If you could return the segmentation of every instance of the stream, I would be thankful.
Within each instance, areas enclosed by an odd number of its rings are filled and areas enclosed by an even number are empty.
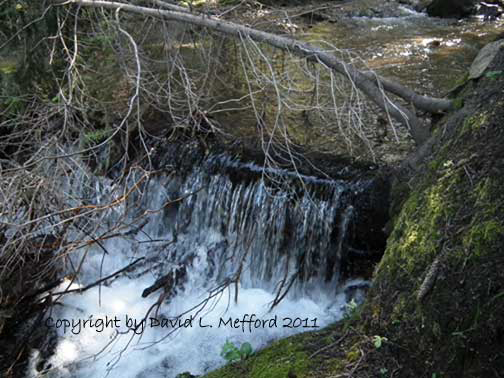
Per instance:
[[[76,290],[62,299],[62,306],[56,306],[44,323],[53,339],[51,351],[33,351],[27,377],[91,378],[102,377],[140,378],[175,377],[180,373],[203,374],[226,363],[220,353],[227,340],[239,347],[247,341],[255,351],[276,340],[295,333],[319,329],[342,318],[348,305],[363,302],[369,278],[345,268],[354,251],[365,254],[378,247],[367,242],[366,232],[380,233],[380,229],[363,231],[358,225],[360,217],[371,217],[374,203],[364,210],[362,204],[374,189],[372,180],[359,178],[345,181],[301,176],[282,170],[266,172],[259,166],[220,155],[210,157],[187,173],[164,173],[150,177],[137,187],[143,173],[130,176],[127,186],[133,193],[106,211],[99,226],[93,233],[107,235],[117,224],[128,225],[116,232],[119,236],[90,241],[88,246],[75,250],[68,258],[69,273],[84,260],[78,280],[67,279],[56,291]],[[360,56],[367,66],[425,94],[444,95],[464,72],[482,44],[502,30],[503,22],[435,20],[402,7],[397,17],[350,17],[341,22],[318,22],[303,30],[303,39],[314,42],[325,39]],[[110,204],[126,191],[109,179],[82,175],[77,182],[65,182],[65,189],[97,206]],[[81,289],[126,267],[130,268],[102,283],[79,293]]]
[[[95,232],[103,241],[73,252],[70,257],[73,267],[85,259],[78,281],[63,283],[57,291],[74,290],[82,288],[127,266],[139,258],[144,259],[132,269],[82,293],[65,296],[63,307],[56,306],[44,324],[59,336],[53,355],[43,364],[47,376],[68,377],[172,377],[186,371],[199,375],[225,363],[219,353],[227,340],[238,346],[248,341],[255,351],[274,340],[299,332],[318,329],[341,318],[347,302],[361,303],[368,283],[364,278],[356,276],[341,280],[342,268],[350,248],[363,248],[355,238],[359,201],[375,189],[371,179],[344,181],[294,175],[286,171],[268,171],[269,177],[288,184],[283,189],[262,176],[262,168],[250,163],[245,164],[223,155],[209,157],[186,175],[163,175],[152,178],[120,206],[111,207],[104,216],[104,221]],[[94,188],[92,203],[97,206],[112,203],[118,191],[109,180],[91,178],[83,187]],[[106,238],[117,224],[131,225],[122,231],[120,237]],[[31,376],[39,376],[37,371],[39,352],[34,351]],[[291,191],[299,177],[303,180],[303,189]],[[151,306],[161,299],[166,301],[159,309]],[[140,179],[132,176],[131,189]],[[241,279],[227,285],[238,273]],[[285,298],[271,308],[279,296]],[[161,277],[163,284],[155,287]],[[89,196],[89,192],[76,195]]]
[[[304,38],[310,41],[324,40],[332,41],[338,48],[348,50],[353,53],[371,69],[386,77],[395,79],[404,85],[414,89],[420,93],[435,96],[444,96],[464,74],[481,47],[493,40],[504,29],[504,19],[486,23],[480,16],[462,20],[432,18],[400,5],[392,11],[398,16],[392,17],[366,17],[358,16],[335,20],[337,22],[321,22],[313,24],[306,32]]]

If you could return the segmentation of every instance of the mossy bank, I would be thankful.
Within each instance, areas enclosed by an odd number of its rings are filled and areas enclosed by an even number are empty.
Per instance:
[[[483,75],[480,79],[468,81],[459,95],[459,101],[463,106],[442,119],[435,127],[436,142],[432,153],[418,172],[396,184],[393,210],[391,215],[393,224],[384,256],[375,270],[373,284],[365,304],[344,321],[320,332],[299,335],[273,344],[245,361],[233,364],[211,373],[207,377],[260,377],[264,378],[299,377],[458,377],[502,377],[504,370],[504,239],[504,99],[504,75]],[[486,72],[504,72],[504,52],[502,48]]]

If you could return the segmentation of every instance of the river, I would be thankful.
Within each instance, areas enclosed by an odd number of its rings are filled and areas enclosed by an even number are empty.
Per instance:
[[[82,267],[78,279],[68,278],[57,290],[75,289],[74,293],[65,295],[44,323],[53,337],[53,352],[33,350],[28,377],[105,377],[140,378],[173,377],[183,372],[201,374],[227,363],[220,353],[227,340],[238,347],[247,341],[255,351],[274,340],[291,334],[320,328],[342,318],[348,303],[362,302],[368,277],[344,275],[341,269],[352,243],[350,229],[361,214],[355,208],[369,187],[369,181],[359,179],[346,181],[301,177],[305,187],[300,191],[289,185],[291,172],[269,171],[219,156],[214,156],[186,174],[162,174],[151,177],[140,188],[135,185],[144,173],[132,176],[126,186],[133,193],[124,200],[125,189],[107,178],[81,177],[83,190],[66,183],[76,198],[87,198],[95,206],[112,204],[103,217],[102,222],[93,232],[101,237],[72,252],[66,263],[69,273],[78,266]],[[303,26],[297,36],[311,42],[330,41],[334,48],[343,49],[358,66],[367,67],[426,94],[443,96],[464,73],[481,45],[502,30],[502,21],[488,23],[478,19],[462,21],[433,19],[401,6],[395,17],[344,17],[335,22],[325,21]],[[80,293],[81,289],[134,263],[127,271]],[[263,172],[260,176],[250,175],[237,179],[230,169]],[[387,152],[391,161],[412,146],[405,140],[402,152]]]

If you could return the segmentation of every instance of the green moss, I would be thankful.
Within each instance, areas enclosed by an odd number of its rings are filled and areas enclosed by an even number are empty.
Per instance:
[[[351,363],[356,361],[361,357],[361,353],[357,345],[355,345],[347,352],[346,356],[346,360]]]
[[[458,87],[462,86],[468,82],[469,78],[469,72],[466,72],[461,76],[457,78],[454,84],[454,87]]]
[[[492,250],[498,240],[500,240],[504,235],[504,227],[501,222],[494,220],[490,220],[479,224],[473,225],[464,238],[464,246],[468,249],[472,250],[475,255],[479,257]]]
[[[501,184],[496,180],[490,178],[486,178],[479,183],[476,187],[473,193],[474,198],[476,203],[475,204],[480,210],[484,215],[488,217],[499,216],[501,210],[500,207],[504,206],[501,194],[502,188]],[[499,201],[499,197],[501,200]]]
[[[210,378],[234,378],[238,376],[253,378],[286,378],[289,373],[293,373],[299,378],[305,377],[309,367],[309,360],[308,356],[303,350],[303,344],[302,340],[310,335],[302,335],[295,337],[282,340],[275,342],[270,346],[260,351],[244,361],[234,364],[228,365],[216,371],[210,373],[205,377]]]
[[[407,302],[405,297],[401,296],[395,303],[392,311],[391,320],[392,325],[398,325],[407,313],[405,310],[407,306]]]
[[[440,251],[440,241],[443,235],[442,225],[455,211],[450,197],[452,189],[456,187],[459,179],[459,173],[452,167],[453,163],[449,160],[442,164],[444,168],[444,173],[436,185],[421,191],[414,192],[405,203],[402,210],[388,244],[387,252],[379,267],[379,271],[387,270],[389,275],[397,276],[398,271],[403,271],[409,274],[417,274],[426,268]]]
[[[488,115],[486,112],[482,112],[474,115],[466,119],[463,124],[460,135],[466,134],[466,133],[470,132],[474,132],[478,131],[487,123],[488,119]]]
[[[463,242],[463,247],[472,255],[478,257],[494,252],[500,239],[504,236],[504,225],[500,219],[502,211],[504,205],[501,192],[502,185],[498,180],[487,177],[479,182],[475,187],[471,194],[471,199],[474,203],[475,212],[472,218],[470,228],[464,233]]]
[[[504,109],[491,103],[475,106],[474,102],[466,101],[472,112],[462,123],[458,117],[448,118],[439,137],[440,142],[431,161],[422,173],[409,182],[411,192],[396,217],[385,254],[376,272],[373,287],[370,292],[363,316],[366,334],[386,335],[401,346],[401,354],[394,355],[402,364],[401,376],[413,376],[420,371],[434,371],[445,376],[490,376],[484,373],[498,360],[502,367],[504,358],[498,347],[502,341],[502,328],[499,320],[504,310],[504,274],[497,261],[501,261],[504,238],[504,199],[501,151],[504,137],[497,125],[502,124]],[[427,290],[421,300],[417,300],[417,292],[426,283]]]
[[[15,63],[5,62],[0,62],[0,73],[6,75],[15,73],[17,69],[17,67]]]
[[[308,356],[297,346],[289,340],[279,342],[276,346],[263,351],[256,362],[253,366],[250,376],[252,378],[275,378],[286,377],[289,372],[295,373],[297,377],[303,377],[308,367]]]
[[[341,359],[334,359],[331,363],[330,370],[331,376],[336,376],[336,375],[341,373],[346,367],[346,363]]]
[[[114,130],[111,128],[106,128],[104,129],[100,129],[90,132],[86,133],[84,136],[84,143],[86,143],[86,145],[90,145],[97,144],[102,142],[112,135],[112,134]]]
[[[453,105],[455,109],[461,109],[463,107],[464,103],[463,99],[461,98],[457,98],[453,100]]]

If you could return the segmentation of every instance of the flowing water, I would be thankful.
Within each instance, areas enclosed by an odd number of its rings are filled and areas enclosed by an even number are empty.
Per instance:
[[[184,176],[164,175],[153,178],[121,206],[111,208],[97,234],[112,229],[119,224],[130,224],[119,237],[109,238],[70,255],[74,266],[85,259],[78,282],[64,282],[58,290],[82,288],[142,258],[134,267],[104,284],[64,298],[64,307],[55,307],[45,325],[59,336],[55,352],[44,365],[49,376],[68,377],[171,377],[186,370],[199,375],[226,362],[219,354],[227,340],[239,345],[248,341],[255,350],[273,340],[298,332],[317,329],[341,318],[348,300],[361,301],[366,282],[358,277],[340,283],[340,268],[350,241],[348,235],[355,216],[354,205],[370,188],[370,180],[341,181],[303,177],[303,187],[292,191],[299,176],[289,172],[262,169],[254,164],[243,164],[224,156],[214,156]],[[111,204],[113,187],[104,180],[96,180],[91,202],[95,205]],[[34,352],[31,376],[38,376],[35,367],[39,352]],[[155,304],[162,300],[163,304],[158,308]],[[90,193],[80,195],[90,197]]]
[[[283,20],[283,31],[299,39],[320,47],[346,62],[350,62],[362,70],[373,70],[379,74],[425,95],[443,97],[464,80],[469,67],[480,48],[504,30],[504,19],[486,23],[482,19],[456,20],[435,19],[391,2],[367,1],[332,2],[313,11],[315,15],[325,15],[326,21],[310,23],[310,12],[301,10],[291,11],[292,18]],[[398,163],[415,147],[408,130],[398,122],[391,119],[373,103],[357,92],[343,75],[330,76],[330,70],[324,70],[320,64],[310,65],[292,55],[264,46],[260,55],[251,46],[247,46],[247,54],[252,55],[255,67],[249,66],[246,78],[254,78],[256,85],[250,87],[261,94],[255,95],[255,104],[270,134],[282,141],[277,130],[285,126],[289,139],[307,148],[352,156],[358,159],[388,163]],[[256,129],[249,126],[258,122],[247,101],[242,101],[247,110],[226,110],[229,90],[218,87],[216,95],[222,103],[222,109],[217,106],[209,113],[223,125],[233,125],[226,131],[238,137],[255,133]],[[372,17],[356,16],[360,11],[346,9],[345,6],[356,8],[358,2],[368,12],[370,3],[388,17]],[[241,71],[234,68],[237,73],[219,73],[231,77],[226,83],[245,83],[245,77]],[[233,84],[235,98],[247,97],[249,89],[242,84]],[[242,67],[240,61],[229,53],[230,66]],[[429,115],[417,110],[426,127],[430,126]],[[412,106],[392,95],[391,99],[409,108]],[[275,64],[265,64],[265,56]],[[272,83],[278,83],[277,89]]]
[[[72,289],[82,288],[133,263],[132,267],[115,277],[83,292],[66,295],[62,301],[64,305],[55,307],[46,323],[49,330],[58,336],[54,351],[43,364],[38,364],[40,352],[35,350],[28,376],[75,377],[173,377],[185,371],[199,375],[226,363],[219,354],[224,343],[229,340],[237,345],[247,341],[256,349],[286,335],[322,327],[341,318],[349,299],[362,300],[364,281],[358,277],[341,280],[341,267],[345,260],[352,226],[361,215],[356,209],[360,197],[368,190],[370,183],[364,180],[344,182],[305,177],[303,190],[292,190],[295,179],[289,172],[265,172],[253,165],[244,165],[218,155],[183,176],[163,175],[152,177],[147,184],[121,204],[110,208],[100,230],[105,231],[120,223],[132,225],[120,231],[122,236],[107,239],[74,252],[70,258],[75,267],[85,257],[79,280],[71,283]],[[402,17],[386,18],[354,17],[341,23],[322,22],[314,25],[306,36],[306,40],[329,39],[340,48],[349,48],[359,53],[367,65],[385,75],[399,78],[402,83],[429,94],[442,94],[450,88],[480,47],[482,35],[491,38],[502,26],[502,22],[484,23],[477,20],[460,22],[433,20],[405,9]],[[94,191],[87,194],[93,204],[106,204],[112,201],[113,184],[104,179],[93,182]],[[237,177],[239,171],[260,173]],[[70,284],[67,280],[59,289],[66,290]]]
[[[422,93],[437,96],[445,95],[467,71],[468,67],[481,47],[504,31],[504,18],[493,22],[485,22],[480,16],[465,20],[441,19],[433,18],[401,6],[396,10],[400,17],[354,17],[332,22],[321,22],[308,29],[305,38],[309,40],[330,40],[337,48],[349,50],[365,62],[368,67],[387,77],[396,79],[397,81]]]

